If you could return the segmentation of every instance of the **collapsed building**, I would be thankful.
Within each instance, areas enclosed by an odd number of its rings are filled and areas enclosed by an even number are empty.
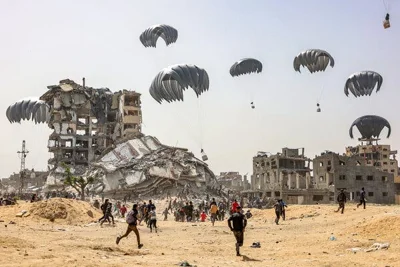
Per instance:
[[[310,173],[311,172],[310,165],[311,160],[304,155],[304,148],[298,149],[283,148],[281,153],[273,155],[267,152],[259,152],[253,159],[253,174],[251,178],[251,189],[244,192],[250,196],[261,198],[281,198],[285,199],[288,204],[300,204],[325,203],[329,203],[329,190],[323,189],[315,188]]]
[[[162,145],[155,137],[147,136],[141,133],[142,115],[140,93],[134,91],[124,90],[113,93],[109,88],[94,88],[86,86],[84,77],[83,84],[78,84],[69,79],[61,80],[58,85],[48,86],[47,92],[42,95],[39,100],[21,100],[10,106],[5,114],[11,123],[23,120],[32,120],[38,123],[46,123],[54,131],[49,135],[48,146],[49,151],[53,156],[48,160],[49,172],[46,183],[48,189],[64,188],[65,170],[63,166],[65,164],[71,167],[71,171],[74,175],[86,177],[91,176],[96,178],[96,184],[90,186],[91,193],[97,193],[146,194],[169,190],[175,187],[182,188],[187,192],[203,189],[216,183],[215,176],[206,164],[185,149]]]
[[[187,194],[202,191],[208,186],[216,185],[216,178],[212,171],[208,168],[207,164],[198,159],[186,149],[167,146],[160,143],[155,137],[149,136],[143,136],[137,138],[126,140],[120,140],[115,148],[101,156],[97,161],[92,163],[92,167],[88,175],[99,178],[101,178],[99,183],[93,185],[91,189],[98,192],[104,191],[115,196],[141,196],[150,194],[154,195],[159,194]]]

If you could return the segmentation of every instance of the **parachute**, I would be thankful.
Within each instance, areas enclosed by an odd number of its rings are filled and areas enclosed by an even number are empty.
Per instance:
[[[190,87],[194,90],[198,98],[204,92],[209,90],[209,76],[205,70],[194,65],[182,64],[179,64],[170,66],[160,71],[153,80],[149,90],[150,94],[156,101],[160,103],[164,100],[168,102],[180,101],[184,101],[183,91]],[[200,140],[201,151],[200,151],[203,161],[207,161],[209,159],[202,146],[202,141]],[[201,120],[199,114],[199,125]]]
[[[256,73],[261,73],[263,68],[263,66],[261,62],[255,59],[251,58],[245,58],[236,62],[232,65],[230,69],[230,73],[232,77],[235,77],[247,74]],[[251,104],[251,108],[254,109],[255,107],[253,99],[250,104]]]
[[[328,64],[333,68],[335,63],[333,57],[327,52],[323,50],[317,49],[311,49],[304,51],[297,55],[294,59],[293,66],[295,70],[296,71],[301,72],[300,70],[300,66],[307,67],[311,74],[312,73],[324,71],[325,71],[328,65]]]
[[[329,64],[333,68],[335,63],[333,57],[327,52],[323,50],[317,49],[310,49],[300,53],[294,58],[293,65],[295,71],[301,73],[300,68],[302,66],[307,68],[311,74],[318,72],[324,72]],[[317,112],[321,112],[320,104],[318,98],[317,103]],[[322,90],[321,93],[322,96]]]
[[[32,99],[26,99],[20,100],[9,106],[6,111],[6,115],[10,123],[19,123],[23,120],[31,120],[35,122],[35,124],[48,122],[49,117],[49,107],[44,101],[36,99],[30,98]]]
[[[349,96],[349,90],[355,97],[371,95],[376,86],[376,92],[378,92],[382,86],[383,80],[382,76],[378,73],[373,71],[363,71],[356,73],[352,74],[347,80],[344,87],[344,92],[346,96]]]
[[[198,98],[202,94],[209,89],[209,76],[205,70],[194,65],[182,64],[178,64],[166,68],[160,71],[153,80],[149,90],[150,94],[156,101],[160,103],[164,100],[168,102],[179,101],[183,101],[183,91],[190,87],[194,90]]]
[[[167,46],[171,44],[176,42],[178,37],[178,31],[174,28],[168,25],[162,24],[158,25],[155,25],[150,27],[143,32],[140,36],[140,40],[142,44],[146,47],[156,47],[156,44],[159,37],[161,37],[165,42]]]
[[[391,127],[388,121],[385,119],[381,117],[374,115],[367,115],[359,118],[354,121],[351,126],[349,130],[349,134],[351,138],[355,138],[353,136],[353,127],[356,125],[362,137],[361,139],[370,139],[374,137],[379,138],[379,136],[384,127],[388,127],[388,131],[387,138],[389,138],[391,133]]]
[[[262,72],[263,67],[261,62],[255,59],[251,58],[246,58],[238,61],[233,64],[230,69],[230,73],[232,77],[243,75],[245,74],[258,73]]]

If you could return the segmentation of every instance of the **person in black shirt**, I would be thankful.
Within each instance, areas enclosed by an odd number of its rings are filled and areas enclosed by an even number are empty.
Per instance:
[[[282,215],[282,213],[283,207],[278,199],[277,198],[275,205],[274,203],[274,207],[276,216],[275,222],[277,226],[279,224],[279,220]]]
[[[149,200],[149,202],[146,208],[146,214],[145,221],[147,225],[148,228],[150,228],[150,213],[153,209],[153,208],[155,209],[156,208],[154,204],[153,205],[152,200]]]
[[[106,216],[106,212],[108,205],[109,201],[107,198],[103,204],[102,204],[100,208],[101,208],[103,215],[98,221],[101,222]],[[108,221],[110,222],[110,220],[108,217]]]
[[[228,225],[231,230],[233,233],[236,239],[236,256],[240,256],[239,248],[243,245],[244,237],[244,232],[247,224],[247,220],[245,216],[241,212],[241,207],[237,205],[236,211],[232,214],[228,220]]]
[[[364,209],[366,209],[366,202],[365,197],[366,191],[365,193],[364,187],[363,187],[360,193],[360,202],[357,206],[357,208],[362,205],[363,205]]]
[[[217,205],[215,198],[212,198],[212,200],[209,206],[210,208],[213,204],[216,205]]]
[[[347,197],[345,193],[344,194],[344,189],[341,189],[340,192],[337,197],[337,202],[339,203],[339,207],[337,211],[334,212],[339,212],[339,210],[341,210],[341,214],[345,213],[344,212],[345,204],[347,201]]]
[[[110,224],[111,223],[110,221],[110,217],[111,217],[113,225],[115,225],[114,218],[112,214],[112,203],[108,202],[104,216],[104,217],[100,224],[102,227],[103,223],[107,220]]]

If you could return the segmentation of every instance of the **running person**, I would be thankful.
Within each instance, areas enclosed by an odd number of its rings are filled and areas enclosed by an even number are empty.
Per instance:
[[[237,256],[241,256],[239,250],[242,245],[243,247],[244,237],[244,232],[247,225],[247,220],[245,216],[241,212],[241,207],[237,205],[236,210],[233,214],[232,214],[228,220],[228,225],[231,230],[233,232],[236,239],[236,254]]]
[[[360,193],[360,202],[361,203],[357,204],[357,208],[362,205],[363,205],[364,209],[366,209],[366,199],[365,197],[366,193],[364,189],[364,187],[363,187]]]
[[[128,236],[132,231],[134,232],[137,238],[138,248],[139,249],[143,247],[143,244],[140,243],[140,236],[137,227],[137,217],[138,215],[137,204],[134,204],[131,211],[127,214],[126,221],[128,223],[128,227],[125,234],[122,236],[117,237],[116,242],[117,246],[118,245],[121,239]]]

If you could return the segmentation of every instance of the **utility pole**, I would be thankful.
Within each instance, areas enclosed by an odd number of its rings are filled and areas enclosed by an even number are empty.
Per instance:
[[[21,194],[24,187],[24,180],[26,175],[25,166],[25,159],[27,155],[30,152],[25,149],[25,140],[23,140],[22,145],[22,150],[17,152],[21,157],[20,174],[20,186],[19,193]]]

